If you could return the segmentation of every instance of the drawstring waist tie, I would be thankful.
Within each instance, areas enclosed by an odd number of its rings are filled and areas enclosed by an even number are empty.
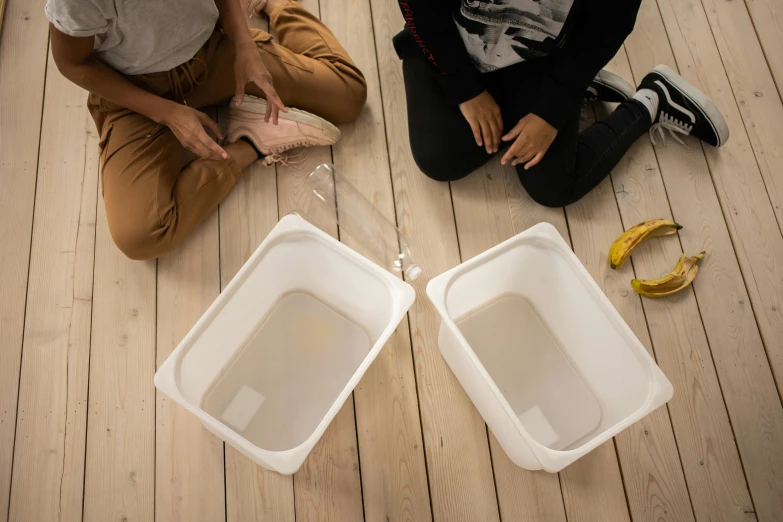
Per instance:
[[[167,73],[170,91],[174,100],[187,105],[186,96],[190,95],[198,85],[200,85],[207,76],[208,71],[206,61],[198,56],[196,56],[190,60],[168,71]],[[198,61],[203,65],[202,80],[197,79],[196,75],[193,70],[193,64]],[[187,91],[183,86],[184,82],[187,82]]]

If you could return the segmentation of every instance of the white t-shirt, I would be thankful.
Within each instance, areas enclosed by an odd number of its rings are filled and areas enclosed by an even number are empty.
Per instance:
[[[117,71],[130,75],[167,71],[191,59],[212,34],[218,20],[219,12],[213,0],[48,0],[45,8],[47,19],[61,32],[76,37],[95,36],[94,52],[99,59]]]

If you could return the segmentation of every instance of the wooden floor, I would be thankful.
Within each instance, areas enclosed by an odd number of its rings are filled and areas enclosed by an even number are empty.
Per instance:
[[[304,0],[334,31],[366,74],[369,86],[368,106],[355,124],[342,126],[343,138],[336,146],[314,151],[303,168],[250,169],[233,192],[182,247],[156,262],[130,262],[112,244],[100,195],[96,132],[85,108],[85,93],[61,77],[49,56],[44,0],[8,0],[0,38],[0,518],[15,522],[258,521],[587,521],[783,521],[783,102],[783,3],[778,0],[644,0],[635,30],[610,67],[636,84],[656,64],[667,63],[710,95],[728,120],[732,139],[718,151],[692,140],[655,147],[641,138],[605,182],[578,203],[564,209],[546,209],[531,202],[512,171],[494,161],[467,178],[449,185],[432,182],[417,170],[409,152],[402,72],[390,40],[403,24],[394,0]],[[425,275],[414,283],[418,297],[412,309],[298,473],[287,477],[263,470],[205,431],[192,416],[153,389],[153,374],[281,216],[305,204],[301,181],[314,165],[330,160],[413,239]],[[675,386],[674,400],[558,474],[524,471],[511,463],[441,358],[437,346],[439,318],[423,292],[428,279],[542,220],[555,225]],[[709,252],[693,288],[662,301],[642,300],[628,286],[633,276],[656,276],[668,270],[681,251],[693,253]],[[656,217],[672,217],[684,226],[678,237],[649,242],[619,271],[610,270],[605,260],[608,247],[623,228]],[[604,107],[587,108],[585,120],[601,117]],[[337,235],[332,218],[321,215],[321,226]]]

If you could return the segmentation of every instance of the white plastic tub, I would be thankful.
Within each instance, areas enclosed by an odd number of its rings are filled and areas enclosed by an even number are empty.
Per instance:
[[[284,217],[156,373],[155,387],[198,417],[206,428],[263,467],[287,474],[296,472],[404,316],[414,300],[413,288],[297,216]]]
[[[442,317],[439,339],[440,349],[449,366],[512,461],[526,469],[557,472],[669,400],[673,394],[672,386],[553,226],[543,222],[431,280],[426,291]]]

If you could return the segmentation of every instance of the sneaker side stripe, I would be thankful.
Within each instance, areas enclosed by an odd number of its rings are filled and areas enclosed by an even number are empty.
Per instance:
[[[655,80],[654,83],[660,87],[663,91],[669,104],[690,117],[691,121],[695,126],[696,121],[696,117],[691,111],[684,107],[678,104],[672,100],[668,89],[664,83],[659,80]]]

